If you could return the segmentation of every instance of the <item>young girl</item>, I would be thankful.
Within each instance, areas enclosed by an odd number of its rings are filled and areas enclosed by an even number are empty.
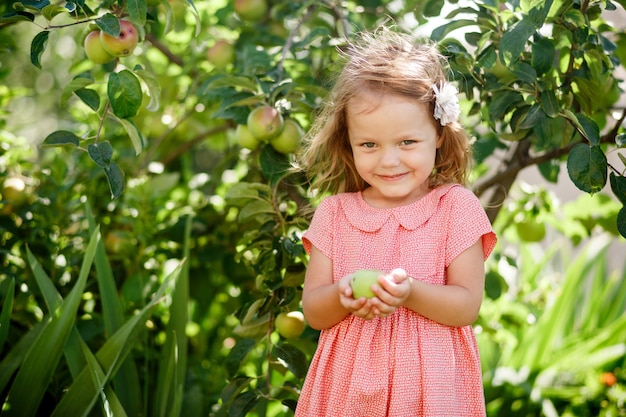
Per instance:
[[[336,417],[427,416],[452,417],[485,415],[480,361],[472,326],[480,310],[484,284],[484,261],[496,244],[496,238],[479,200],[464,185],[471,155],[468,139],[457,120],[460,113],[456,89],[445,80],[445,62],[434,44],[413,42],[410,37],[386,29],[362,35],[357,43],[349,45],[346,63],[315,125],[300,162],[312,178],[312,189],[335,195],[322,199],[302,240],[310,256],[302,301],[308,325],[321,330],[318,348],[313,358],[296,408],[297,417]],[[350,283],[353,273],[359,269],[375,269],[384,271],[372,287],[376,297],[353,299]]]

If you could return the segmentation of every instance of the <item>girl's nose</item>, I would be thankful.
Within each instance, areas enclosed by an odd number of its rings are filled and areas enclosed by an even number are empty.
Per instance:
[[[382,165],[386,167],[391,167],[398,166],[400,162],[399,152],[395,149],[389,149],[384,151],[381,157],[381,165]]]

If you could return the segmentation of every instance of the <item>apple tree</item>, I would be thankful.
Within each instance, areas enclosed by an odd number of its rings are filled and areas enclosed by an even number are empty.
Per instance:
[[[392,22],[400,28],[439,41],[461,91],[465,123],[475,141],[475,192],[483,198],[492,222],[501,215],[502,200],[522,169],[536,164],[546,181],[555,182],[562,168],[582,192],[594,194],[608,188],[621,207],[600,224],[609,231],[626,237],[626,202],[624,108],[617,108],[622,91],[619,75],[626,57],[626,37],[607,22],[624,1],[397,1],[171,0],[82,0],[72,1],[24,0],[0,4],[0,104],[1,171],[2,177],[0,295],[4,301],[0,320],[0,392],[6,415],[82,414],[94,409],[121,415],[287,415],[294,407],[318,333],[303,325],[299,309],[306,258],[300,239],[315,201],[304,177],[289,170],[298,146],[341,63],[337,51],[359,31]],[[58,327],[54,311],[70,311],[74,306],[75,320],[67,319],[63,340],[50,335],[56,354],[43,368],[25,354],[24,345],[41,347],[46,340],[35,332],[49,322]],[[45,375],[35,388],[24,383],[28,375]],[[420,26],[437,19],[442,22],[426,34]],[[530,212],[544,209],[529,198]],[[137,337],[124,344],[120,331]],[[17,401],[36,392],[36,401]],[[83,361],[74,362],[70,353],[79,353]],[[83,285],[81,298],[71,291]]]

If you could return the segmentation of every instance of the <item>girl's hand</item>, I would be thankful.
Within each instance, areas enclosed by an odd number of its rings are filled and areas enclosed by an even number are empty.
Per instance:
[[[410,294],[411,287],[410,280],[407,275],[405,270],[399,268],[392,270],[387,276],[378,278],[380,287],[374,286],[373,290],[377,297],[370,299],[373,306],[372,310],[375,315],[379,317],[386,317],[393,313],[399,307],[403,304]]]
[[[340,302],[345,309],[355,316],[368,320],[373,319],[376,315],[373,309],[373,300],[376,298],[368,299],[362,298],[358,299],[354,299],[350,284],[353,274],[349,274],[342,278],[338,283]]]

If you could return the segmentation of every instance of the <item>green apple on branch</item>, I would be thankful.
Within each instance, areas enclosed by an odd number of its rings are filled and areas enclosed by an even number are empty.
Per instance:
[[[250,132],[260,141],[267,142],[276,137],[281,133],[284,127],[284,120],[282,115],[275,107],[266,104],[253,109],[248,116],[247,121],[247,126]]]
[[[295,310],[296,311],[282,312],[276,316],[275,323],[276,329],[280,335],[288,339],[293,339],[299,337],[304,332],[305,326],[305,319],[302,312]]]
[[[100,39],[103,47],[106,52],[115,57],[122,57],[129,56],[134,50],[138,43],[139,37],[138,31],[130,21],[126,20],[119,20],[120,28],[120,34],[116,37],[112,36],[104,32],[100,32]]]
[[[101,41],[101,30],[92,30],[86,37],[84,43],[84,48],[87,58],[91,61],[96,64],[104,64],[112,61],[116,58],[105,50]]]

